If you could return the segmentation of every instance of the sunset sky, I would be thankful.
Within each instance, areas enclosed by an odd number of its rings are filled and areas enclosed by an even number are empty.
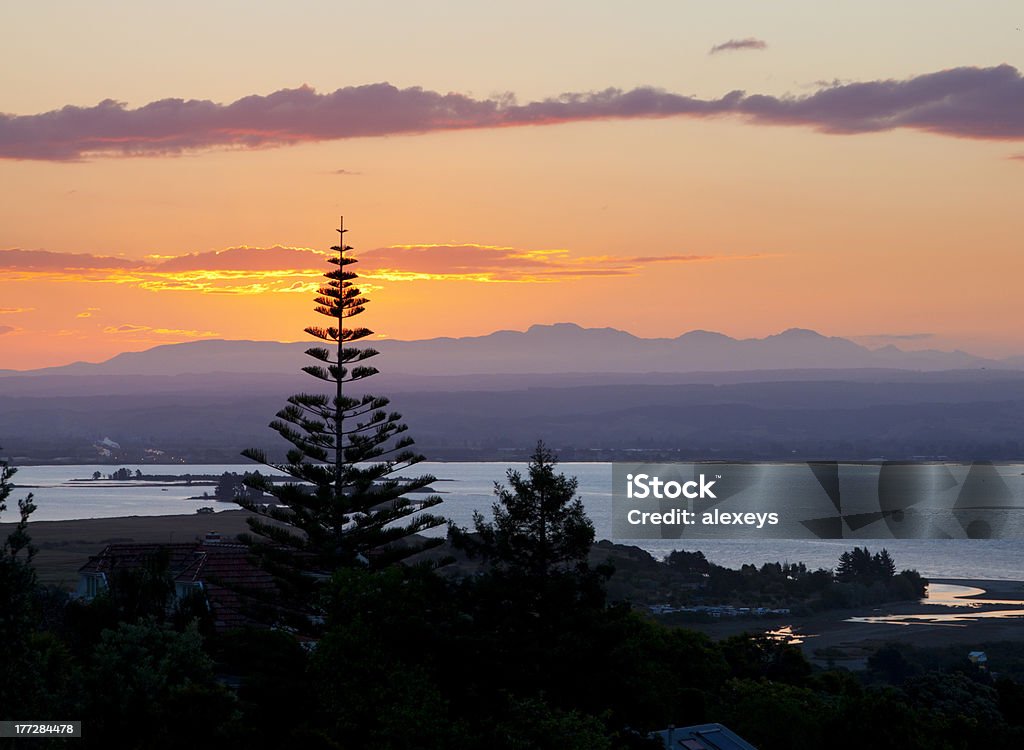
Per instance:
[[[873,345],[966,350],[995,357],[1024,353],[1024,12],[1020,2],[690,2],[378,2],[41,2],[4,2],[0,17],[0,368],[20,369],[108,358],[118,352],[201,338],[297,340],[314,320],[311,297],[343,213],[372,304],[360,320],[383,336],[406,339],[473,335],[563,321],[620,328],[641,336],[673,336],[697,328],[758,337],[799,326]]]

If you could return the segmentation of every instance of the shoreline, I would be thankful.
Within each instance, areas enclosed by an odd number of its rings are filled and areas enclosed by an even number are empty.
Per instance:
[[[908,641],[919,647],[954,645],[974,646],[993,641],[1024,641],[1024,618],[992,616],[958,621],[920,621],[921,616],[958,615],[966,617],[1005,610],[1024,610],[1024,580],[943,577],[930,579],[929,583],[982,589],[984,593],[969,593],[945,604],[909,601],[884,604],[877,607],[826,611],[803,617],[780,616],[746,620],[725,620],[709,623],[686,623],[683,627],[699,631],[717,640],[741,633],[762,632],[788,628],[803,641],[799,644],[811,661],[824,665],[828,659],[853,669],[864,668],[867,656],[887,641]],[[162,543],[192,541],[216,530],[228,541],[248,530],[247,518],[254,515],[240,508],[200,515],[145,516],[49,521],[30,521],[29,532],[38,552],[33,562],[40,582],[71,590],[77,585],[79,568],[110,543]],[[879,617],[911,618],[904,622],[851,621],[851,618],[875,618]],[[15,526],[14,522],[0,523],[0,535],[6,536]]]
[[[985,589],[985,594],[960,597],[966,601],[983,601],[990,598],[1016,599],[1024,603],[1024,579],[1019,580],[1007,579],[957,578],[937,577],[928,579],[930,584],[940,584],[962,586]]]
[[[52,564],[53,552],[59,550],[88,554],[97,554],[105,544],[132,541],[143,543],[190,540],[214,530],[229,538],[249,530],[245,519],[252,514],[242,509],[236,507],[217,511],[213,514],[182,513],[167,515],[135,515],[84,519],[30,520],[28,529],[34,543],[41,550],[36,558],[37,568]],[[986,593],[979,598],[1017,598],[1024,602],[1024,570],[1021,577],[1004,579],[973,577],[963,578],[942,576],[929,578],[930,583],[966,586],[984,589]],[[0,535],[6,536],[15,526],[12,513],[7,513],[0,525]],[[210,496],[211,506],[228,504],[215,502]]]
[[[941,599],[943,603],[915,600],[888,603],[869,608],[831,610],[802,617],[782,616],[750,620],[686,624],[718,641],[742,633],[780,631],[789,634],[811,662],[820,666],[833,664],[851,669],[864,669],[869,656],[885,643],[902,642],[921,648],[962,645],[967,653],[987,643],[1003,641],[1024,641],[1024,580],[997,580],[974,578],[936,578],[929,580],[929,585],[947,585],[983,589],[983,593],[959,596],[954,600]],[[894,618],[893,621],[864,621],[869,618]],[[1010,616],[997,616],[1002,611],[1020,613]]]

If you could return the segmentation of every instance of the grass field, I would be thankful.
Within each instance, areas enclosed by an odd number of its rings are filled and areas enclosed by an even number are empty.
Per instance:
[[[218,531],[227,541],[247,530],[246,518],[253,514],[240,510],[230,510],[209,515],[151,516],[137,516],[113,518],[30,522],[30,533],[33,543],[39,549],[34,561],[40,581],[45,584],[52,584],[71,590],[77,585],[79,568],[87,562],[90,556],[98,554],[109,543],[130,543],[187,542],[203,536],[209,531]],[[0,524],[0,538],[4,537],[13,529],[14,523]]]

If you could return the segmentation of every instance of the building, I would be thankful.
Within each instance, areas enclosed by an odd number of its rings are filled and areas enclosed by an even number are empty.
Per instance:
[[[658,732],[652,733],[651,737],[659,739],[663,742],[665,750],[757,750],[752,745],[721,724],[712,723],[679,728],[674,727]]]
[[[260,568],[245,545],[223,542],[219,534],[211,531],[204,539],[186,543],[162,544],[111,544],[79,569],[79,582],[75,595],[88,601],[109,589],[117,574],[162,567],[173,584],[173,597],[169,603],[170,607],[192,596],[199,595],[211,614],[214,627],[219,631],[260,624],[252,615],[260,601],[274,597],[276,586],[270,574]]]

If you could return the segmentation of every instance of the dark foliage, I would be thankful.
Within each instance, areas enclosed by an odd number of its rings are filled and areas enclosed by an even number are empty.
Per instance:
[[[506,474],[508,487],[495,483],[497,502],[492,505],[493,521],[486,521],[482,513],[474,512],[475,538],[455,528],[452,534],[458,545],[475,554],[480,554],[494,568],[516,575],[523,575],[542,580],[586,564],[587,557],[594,542],[594,527],[585,513],[581,499],[577,496],[578,480],[555,473],[557,458],[542,442],[538,442],[529,462],[525,478],[518,470],[509,469]]]
[[[632,749],[653,748],[646,733],[669,726],[721,721],[761,750],[787,750],[793,747],[898,750],[1024,747],[1024,651],[1020,644],[983,644],[999,677],[967,661],[963,646],[922,650],[900,642],[878,649],[863,673],[814,669],[797,647],[759,635],[739,635],[717,642],[685,628],[668,628],[624,605],[606,603],[604,575],[590,568],[578,542],[589,526],[573,513],[575,483],[551,471],[554,456],[539,450],[532,463],[545,470],[519,478],[497,501],[508,517],[472,538],[489,563],[476,575],[443,577],[432,565],[341,566],[321,585],[319,607],[325,621],[315,642],[278,629],[206,633],[186,608],[168,608],[166,568],[156,556],[132,575],[115,579],[108,596],[72,604],[39,588],[32,573],[27,523],[4,542],[1,621],[7,646],[0,664],[0,708],[6,717],[77,717],[86,723],[81,748],[168,748],[212,746],[250,750],[297,747],[319,750]],[[802,566],[775,564],[735,571],[750,591],[815,578]],[[717,572],[699,553],[675,553],[662,567],[685,580],[706,581]],[[564,522],[537,524],[537,514],[553,509]],[[6,470],[0,477],[2,498],[10,494]],[[828,587],[866,586],[857,582],[830,582]],[[515,544],[499,543],[500,534],[515,534]],[[543,495],[551,504],[526,501]],[[551,536],[540,546],[540,529]]]
[[[14,529],[0,541],[0,642],[2,650],[0,661],[0,706],[32,706],[40,689],[37,655],[32,647],[32,638],[40,618],[35,602],[36,583],[35,573],[31,563],[35,550],[28,532],[28,520],[35,508],[31,494],[18,500],[19,520]],[[13,490],[8,480],[17,472],[4,461],[0,461],[0,514],[7,510],[7,500]]]

